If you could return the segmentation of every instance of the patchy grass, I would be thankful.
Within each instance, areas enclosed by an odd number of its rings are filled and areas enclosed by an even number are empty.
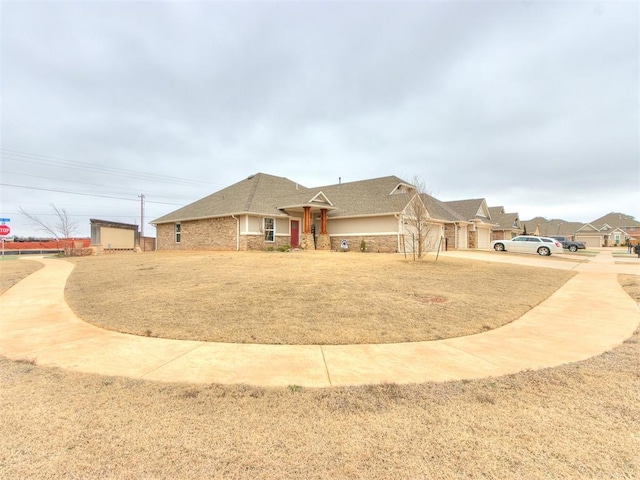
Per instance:
[[[0,295],[24,278],[43,267],[42,263],[31,260],[20,260],[20,261],[4,259],[0,261]]]
[[[301,388],[295,385],[275,389],[244,386],[165,384],[69,372],[0,358],[0,478],[133,478],[318,479],[459,478],[586,479],[640,478],[640,337],[638,333],[611,352],[582,362],[550,369],[481,380],[399,386],[395,384],[321,389]]]
[[[624,289],[636,302],[640,303],[640,276],[636,275],[622,274],[618,274],[618,280]]]
[[[498,327],[514,320],[549,296],[575,274],[566,271],[452,259],[409,261],[398,255],[380,254],[305,253],[165,253],[75,258],[76,267],[67,282],[66,299],[78,316],[101,327],[139,335],[222,342],[283,344],[324,344],[385,343],[439,339],[467,335]]]

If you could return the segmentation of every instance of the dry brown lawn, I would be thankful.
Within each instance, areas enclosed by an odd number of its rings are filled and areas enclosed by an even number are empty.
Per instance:
[[[313,253],[247,253],[226,252],[222,253],[164,253],[76,258],[77,264],[67,283],[66,299],[78,316],[101,327],[128,333],[169,338],[240,343],[309,344],[385,343],[428,340],[463,336],[495,328],[514,320],[546,298],[573,276],[574,272],[441,258],[437,263],[432,257],[418,262],[387,254]]]
[[[76,373],[38,366],[28,359],[14,362],[0,356],[0,479],[74,478],[145,479],[212,478],[237,479],[419,479],[631,479],[640,478],[640,330],[614,350],[588,360],[549,369],[480,380],[399,386],[395,384],[319,389],[208,385],[168,384]],[[640,276],[620,275],[618,280],[632,297],[640,302]]]
[[[475,479],[640,479],[640,331],[632,337],[613,350],[590,360],[549,369],[481,380],[401,386],[393,384],[345,388],[316,389],[207,385],[165,384],[68,372],[0,358],[0,479],[69,478],[156,479],[211,478],[238,479]],[[640,300],[638,277],[620,277],[620,281]]]
[[[20,260],[12,257],[0,260],[0,295],[27,276],[43,267],[42,263],[31,260]]]

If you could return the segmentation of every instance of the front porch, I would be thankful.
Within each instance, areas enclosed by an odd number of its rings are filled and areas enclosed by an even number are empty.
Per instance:
[[[302,229],[299,239],[299,247],[304,250],[331,250],[331,243],[327,228],[328,214],[328,210],[334,210],[335,208],[326,196],[322,192],[318,192],[309,200],[307,196],[305,201],[300,203],[278,208],[288,214],[298,216],[301,212],[302,216]],[[292,228],[292,247],[295,241]],[[320,220],[317,226],[315,220]]]

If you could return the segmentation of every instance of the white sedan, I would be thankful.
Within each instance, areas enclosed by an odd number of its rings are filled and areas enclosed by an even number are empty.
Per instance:
[[[543,256],[548,256],[554,253],[563,253],[563,248],[561,243],[553,238],[533,236],[518,236],[510,240],[497,240],[492,242],[491,246],[497,251],[504,251],[526,253],[536,253]]]

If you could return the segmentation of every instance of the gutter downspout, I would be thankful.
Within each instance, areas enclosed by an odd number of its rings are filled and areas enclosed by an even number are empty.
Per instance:
[[[235,217],[235,215],[231,215],[232,218],[236,220],[237,225],[236,232],[236,251],[239,251],[240,243],[240,238],[239,240],[240,232],[240,222],[239,218]]]
[[[402,220],[403,216],[401,212],[400,214],[394,214],[394,217],[398,220],[398,224],[400,228],[398,229],[397,240],[397,249],[398,253],[402,253],[401,250],[402,245],[403,247],[403,241],[401,241],[401,237],[404,237],[404,221]],[[405,254],[406,256],[406,252],[405,250]]]

